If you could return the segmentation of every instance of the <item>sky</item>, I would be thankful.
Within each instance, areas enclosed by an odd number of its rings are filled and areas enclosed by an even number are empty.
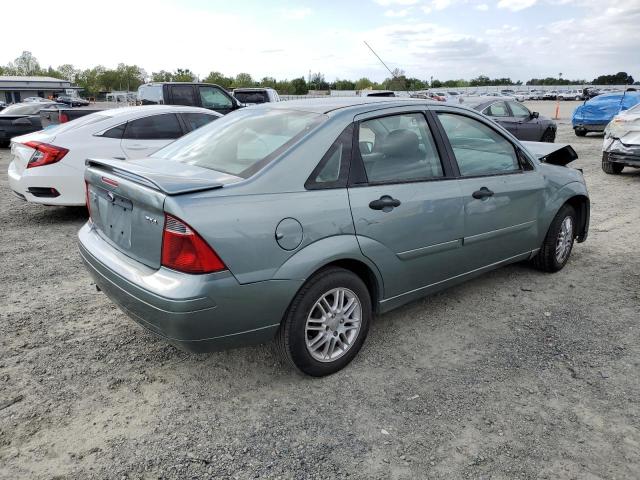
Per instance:
[[[563,78],[591,80],[598,75],[625,71],[640,80],[640,0],[332,0],[316,1],[242,0],[228,1],[184,0],[126,1],[66,0],[63,15],[47,0],[30,0],[28,9],[40,20],[50,14],[55,16],[54,27],[43,28],[37,35],[21,21],[3,21],[3,40],[0,44],[0,65],[12,61],[24,50],[31,51],[44,67],[70,63],[79,68],[88,68],[100,64],[112,69],[120,62],[139,65],[148,72],[188,68],[203,78],[212,70],[231,76],[244,71],[259,79],[267,75],[279,79],[307,76],[309,71],[324,73],[326,80],[369,78],[379,82],[390,75],[363,43],[367,41],[391,69],[401,68],[407,76],[428,79],[474,78],[480,75],[526,80],[562,74]]]

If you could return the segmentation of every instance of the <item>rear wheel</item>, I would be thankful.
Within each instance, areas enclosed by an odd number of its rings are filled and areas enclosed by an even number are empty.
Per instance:
[[[579,128],[575,128],[574,131],[576,136],[582,137],[586,136],[587,132],[585,129]]]
[[[619,174],[623,171],[624,165],[619,163],[611,162],[606,159],[606,155],[603,155],[602,162],[602,169],[605,173],[610,174]]]
[[[286,361],[304,373],[313,376],[324,376],[337,372],[348,364],[358,353],[367,335],[372,315],[371,299],[367,287],[357,275],[345,269],[333,267],[321,271],[308,280],[294,298],[276,336],[276,341],[281,354]]]
[[[567,262],[571,253],[577,231],[576,226],[576,222],[577,216],[575,210],[571,205],[565,204],[559,211],[554,218],[544,239],[542,246],[537,255],[533,258],[532,263],[536,268],[547,272],[556,272],[562,269]]]
[[[555,140],[555,133],[552,128],[548,128],[543,134],[541,138],[541,142],[553,143]]]

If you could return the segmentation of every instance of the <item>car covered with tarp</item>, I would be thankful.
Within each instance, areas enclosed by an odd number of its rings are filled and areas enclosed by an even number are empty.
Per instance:
[[[616,92],[600,95],[589,100],[575,109],[572,119],[572,124],[574,131],[577,136],[584,136],[589,132],[603,132],[614,116],[621,112],[629,109],[640,103],[640,92],[628,91],[626,92]]]
[[[631,167],[640,168],[640,103],[635,106],[615,116],[605,129],[605,136],[603,144],[602,168],[606,173],[613,174],[621,173],[625,166]]]

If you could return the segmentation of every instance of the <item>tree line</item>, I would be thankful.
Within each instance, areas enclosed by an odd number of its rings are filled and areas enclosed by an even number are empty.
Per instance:
[[[460,79],[440,80],[432,78],[424,80],[406,76],[404,71],[395,69],[390,76],[381,82],[376,82],[364,77],[357,80],[337,79],[332,82],[326,81],[324,74],[319,72],[311,74],[307,80],[303,77],[280,80],[268,76],[256,80],[248,73],[240,73],[235,76],[227,76],[217,71],[210,72],[207,76],[200,78],[189,69],[178,68],[172,72],[163,70],[149,74],[140,66],[121,63],[114,69],[100,65],[86,69],[78,69],[70,64],[64,64],[57,67],[42,67],[31,52],[25,51],[12,62],[0,67],[0,75],[35,76],[47,76],[67,80],[81,88],[85,96],[94,97],[100,93],[118,90],[135,91],[141,84],[151,81],[158,82],[177,81],[214,83],[228,89],[243,87],[270,87],[282,94],[302,95],[319,90],[348,90],[381,89],[400,91],[412,91],[430,88],[478,87],[489,86],[520,86],[524,84],[520,81],[513,81],[509,78],[492,78],[482,75],[470,80]],[[611,75],[600,75],[591,82],[550,77],[539,79],[533,78],[525,83],[530,86],[545,85],[580,85],[584,84],[611,85],[632,84],[635,80],[624,71]]]

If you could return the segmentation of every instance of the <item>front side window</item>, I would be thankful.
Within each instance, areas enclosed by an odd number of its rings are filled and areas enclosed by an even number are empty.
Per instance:
[[[505,102],[495,102],[486,108],[483,113],[489,116],[496,117],[509,117],[510,115]]]
[[[267,111],[247,108],[236,111],[233,115],[227,115],[197,130],[156,152],[153,157],[169,159],[242,177],[247,178],[264,166],[325,119],[324,115],[307,112],[280,109]]]
[[[509,102],[509,105],[513,113],[514,117],[521,118],[528,118],[531,116],[531,112],[524,106],[519,103],[515,102]]]
[[[182,129],[175,114],[162,114],[142,118],[128,122],[125,128],[123,138],[126,139],[144,140],[167,139],[176,139],[183,135]]]
[[[224,94],[221,90],[213,87],[203,86],[199,88],[202,106],[205,108],[214,109],[223,109],[232,108],[232,103],[228,96]]]
[[[414,181],[424,179],[443,177],[443,168],[431,133],[424,116],[420,112],[390,116],[364,121],[359,125],[359,148],[369,183]]]
[[[462,115],[439,112],[438,117],[444,129],[452,148],[462,176],[475,176],[511,173],[521,171],[515,149],[510,142],[491,128],[479,121]]]

